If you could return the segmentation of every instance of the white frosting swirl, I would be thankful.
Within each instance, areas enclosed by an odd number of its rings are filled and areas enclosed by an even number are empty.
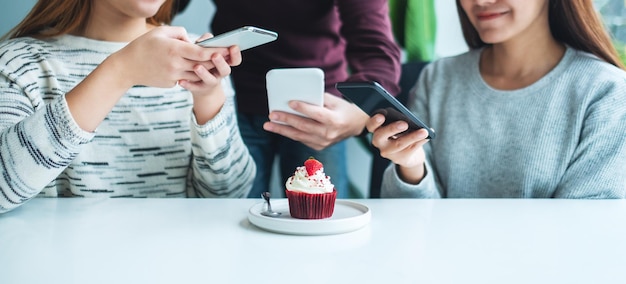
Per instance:
[[[296,168],[294,175],[288,178],[285,185],[287,190],[312,194],[316,194],[329,193],[333,191],[334,185],[330,182],[330,178],[325,175],[323,168],[317,170],[313,176],[309,176],[304,165]]]

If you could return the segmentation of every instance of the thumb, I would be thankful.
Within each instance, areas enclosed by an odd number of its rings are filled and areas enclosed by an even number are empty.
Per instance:
[[[206,33],[204,34],[197,39],[196,40],[195,42],[197,43],[207,39],[213,37],[213,34],[211,33]]]

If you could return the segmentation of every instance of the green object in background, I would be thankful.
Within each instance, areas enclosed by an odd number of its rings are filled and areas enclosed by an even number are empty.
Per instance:
[[[389,8],[393,31],[399,45],[403,47],[407,55],[407,62],[413,62],[418,61],[422,62],[431,61],[435,58],[436,23],[435,4],[434,0],[389,0]]]
[[[615,48],[616,48],[621,61],[626,65],[626,0],[593,0],[594,6],[601,15],[607,30],[612,37]]]
[[[620,60],[625,66],[626,64],[626,43],[614,39],[613,42],[615,48],[616,48]]]

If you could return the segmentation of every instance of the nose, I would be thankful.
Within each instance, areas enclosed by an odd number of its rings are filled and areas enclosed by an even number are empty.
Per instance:
[[[493,4],[499,0],[476,0],[474,1],[476,5],[483,6]]]

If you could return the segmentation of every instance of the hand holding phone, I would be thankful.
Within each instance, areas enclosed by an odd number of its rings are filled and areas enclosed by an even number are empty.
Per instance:
[[[277,39],[278,35],[276,32],[271,31],[256,27],[249,26],[245,26],[198,42],[197,44],[204,47],[228,47],[236,45],[243,51],[260,45],[268,43]]]
[[[390,94],[377,82],[371,81],[369,82],[341,82],[336,84],[336,88],[343,94],[345,98],[354,103],[370,116],[372,116],[379,113],[385,115],[385,121],[384,125],[400,120],[407,122],[410,126],[405,132],[413,131],[423,128],[427,130],[429,134],[428,139],[435,139],[435,132],[411,112],[394,97]]]
[[[324,80],[324,72],[318,68],[280,68],[268,71],[266,75],[266,86],[267,90],[269,111],[281,111],[307,117],[303,114],[295,111],[288,106],[288,102],[292,100],[296,100],[319,106],[323,106],[325,85]]]

